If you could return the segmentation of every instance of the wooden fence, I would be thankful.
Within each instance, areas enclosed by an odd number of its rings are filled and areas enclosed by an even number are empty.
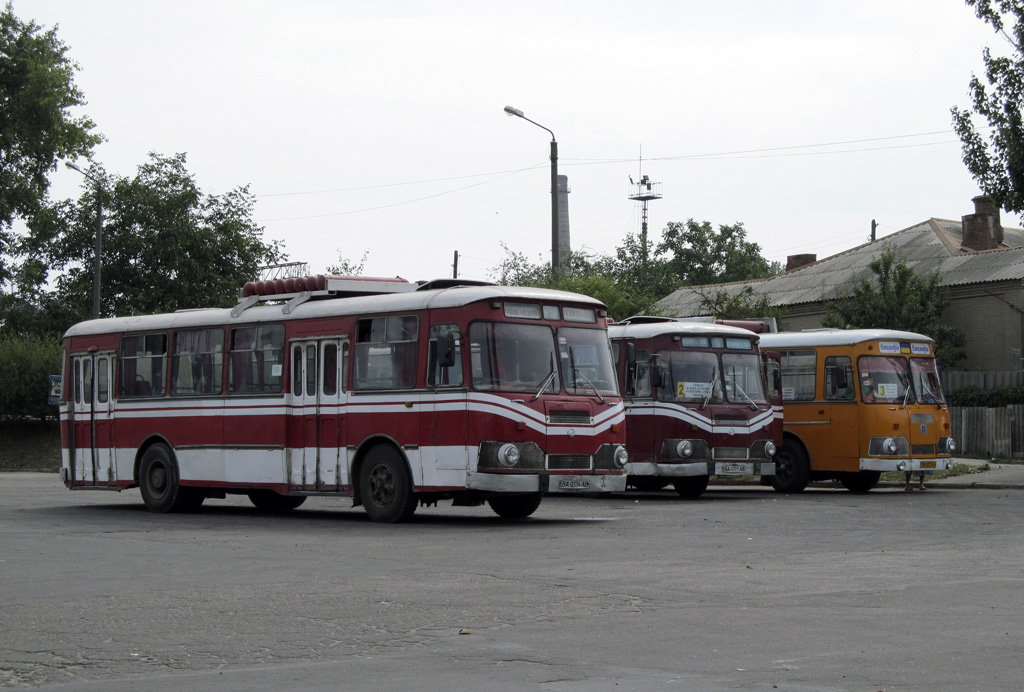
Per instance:
[[[952,435],[957,442],[957,454],[976,456],[981,455],[1000,458],[1024,458],[1024,405],[1013,405],[996,408],[968,407],[950,407]]]
[[[959,390],[969,386],[975,386],[985,390],[1007,387],[1015,387],[1024,386],[1024,372],[1020,371],[947,371],[943,370],[941,374],[943,389],[947,397]]]

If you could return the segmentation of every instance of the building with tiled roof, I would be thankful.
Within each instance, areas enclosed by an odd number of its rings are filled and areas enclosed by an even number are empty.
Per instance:
[[[975,198],[975,212],[956,221],[933,218],[880,239],[818,261],[814,255],[791,256],[785,273],[766,279],[707,286],[684,286],[658,303],[662,315],[681,317],[701,316],[703,298],[723,290],[732,296],[749,285],[757,298],[766,294],[773,304],[787,309],[779,329],[797,330],[821,327],[827,301],[851,296],[859,280],[875,278],[868,264],[879,258],[887,244],[895,247],[904,261],[919,275],[938,272],[941,284],[948,288],[951,304],[942,317],[946,323],[965,332],[967,359],[957,369],[972,370],[1021,371],[1024,342],[1024,229],[1002,227],[998,208],[981,198]]]

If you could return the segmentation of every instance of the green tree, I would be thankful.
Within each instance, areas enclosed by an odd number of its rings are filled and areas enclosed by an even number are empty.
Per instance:
[[[166,157],[151,153],[149,161],[139,167],[135,178],[111,177],[95,166],[88,169],[91,178],[101,181],[104,197],[101,316],[148,314],[190,308],[233,305],[240,287],[257,274],[258,266],[280,262],[284,256],[277,242],[267,243],[262,239],[263,229],[252,221],[254,198],[244,186],[220,195],[204,195],[187,169],[185,154]],[[20,332],[60,332],[75,321],[90,317],[93,274],[96,184],[88,183],[78,201],[67,200],[51,205],[29,221],[29,232],[19,246],[22,259],[17,273],[25,278],[18,294],[20,311],[6,304],[5,327],[18,322]],[[41,282],[47,280],[54,288],[47,290]]]
[[[5,334],[0,340],[0,419],[21,420],[28,417],[43,421],[56,414],[56,408],[48,405],[49,375],[61,373],[62,346],[57,339],[34,336],[13,336]]]
[[[327,273],[338,276],[362,276],[368,255],[368,251],[365,250],[360,260],[356,262],[347,258],[344,254],[339,251],[338,263],[327,267]]]
[[[673,288],[684,285],[704,285],[770,277],[781,272],[781,265],[764,259],[758,244],[746,240],[746,230],[740,222],[730,225],[720,225],[717,233],[709,222],[697,222],[691,218],[684,223],[670,222],[664,231],[662,240],[657,247],[658,256],[667,258],[665,266],[677,283]]]
[[[73,78],[78,66],[67,56],[68,48],[57,38],[56,27],[47,30],[31,21],[24,23],[14,15],[12,2],[8,2],[0,14],[0,285],[12,280],[12,270],[5,258],[11,251],[16,239],[11,227],[15,219],[31,217],[39,211],[45,202],[49,187],[48,174],[55,169],[59,160],[87,155],[103,137],[93,132],[94,123],[86,117],[74,117],[71,110],[86,103]]]
[[[707,292],[701,292],[701,311],[709,313],[718,319],[741,319],[766,317],[775,318],[778,323],[787,313],[784,308],[773,305],[768,295],[757,296],[749,285],[743,287],[739,292],[732,294],[725,290],[720,289]]]
[[[880,257],[868,265],[874,275],[873,279],[860,279],[851,298],[828,301],[823,325],[827,327],[846,328],[874,328],[903,330],[927,335],[935,340],[937,361],[944,366],[952,366],[965,357],[964,345],[965,338],[962,332],[941,322],[941,315],[950,303],[947,289],[941,285],[938,271],[923,275],[916,274],[891,244],[886,244]]]
[[[977,75],[973,75],[969,85],[973,112],[985,120],[990,130],[986,141],[973,122],[971,111],[955,107],[951,110],[954,128],[962,142],[962,159],[984,193],[1005,209],[1012,212],[1024,212],[1024,121],[1021,114],[1024,109],[1024,0],[966,0],[979,18],[988,24],[1006,40],[1011,55],[996,57],[987,46],[983,51],[987,87]]]

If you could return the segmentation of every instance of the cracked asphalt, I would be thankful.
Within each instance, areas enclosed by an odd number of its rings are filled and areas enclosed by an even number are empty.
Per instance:
[[[547,690],[558,692],[621,690],[823,690],[1021,690],[1019,664],[1024,654],[1024,494],[1021,490],[936,487],[924,493],[882,488],[862,496],[823,488],[788,497],[760,487],[713,487],[698,501],[681,500],[671,492],[624,493],[602,498],[548,496],[530,521],[503,523],[487,508],[421,507],[408,525],[375,525],[345,500],[315,498],[288,515],[259,515],[243,497],[209,501],[194,515],[154,515],[145,510],[136,489],[123,493],[67,491],[53,474],[6,473],[0,484],[0,687],[71,691],[181,690]]]

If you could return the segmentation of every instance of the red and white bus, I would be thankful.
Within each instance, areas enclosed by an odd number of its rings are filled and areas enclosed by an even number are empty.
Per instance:
[[[609,326],[627,416],[628,484],[640,490],[658,490],[671,483],[682,497],[698,497],[706,490],[711,476],[733,477],[747,475],[770,477],[775,471],[773,457],[782,440],[782,403],[778,385],[778,361],[758,351],[759,336],[745,329],[706,322],[677,321],[666,318],[640,317]],[[768,379],[774,383],[774,393],[769,389]]]
[[[236,308],[181,311],[171,314],[103,319],[79,323],[66,332],[61,413],[64,482],[69,488],[140,489],[145,505],[154,512],[195,510],[206,498],[245,493],[259,509],[293,509],[311,495],[348,496],[376,522],[407,520],[419,505],[452,499],[457,506],[488,503],[499,516],[518,519],[534,513],[545,492],[611,492],[625,489],[625,417],[610,355],[605,305],[591,298],[566,292],[439,281],[420,286],[400,280],[321,278],[247,284]]]

